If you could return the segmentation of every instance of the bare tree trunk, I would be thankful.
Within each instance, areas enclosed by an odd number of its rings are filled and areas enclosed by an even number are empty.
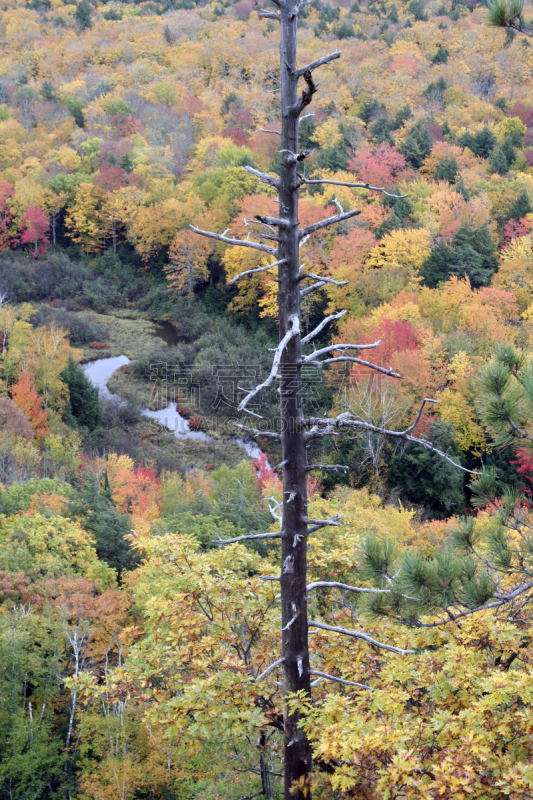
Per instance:
[[[283,523],[281,572],[283,685],[284,696],[302,690],[310,694],[307,605],[306,590],[307,550],[307,461],[303,424],[300,335],[292,337],[283,351],[280,364],[282,458],[285,463],[283,478]],[[286,224],[279,227],[278,259],[285,259],[279,267],[279,335],[281,341],[292,327],[300,323],[298,192],[297,161],[290,155],[298,152],[299,107],[297,89],[296,61],[297,19],[292,2],[281,5],[281,50],[280,54],[282,123],[281,128],[281,164],[279,198],[279,216]],[[309,783],[311,771],[311,748],[304,733],[298,728],[299,713],[289,713],[286,702],[284,708],[284,772],[286,800],[310,800]]]
[[[312,749],[305,732],[299,728],[301,714],[289,711],[288,695],[299,692],[310,697],[311,691],[308,633],[307,590],[307,542],[309,533],[329,525],[339,526],[340,514],[328,520],[309,520],[307,510],[307,474],[314,469],[344,469],[341,465],[307,464],[307,445],[314,439],[335,435],[343,428],[369,431],[418,444],[450,460],[429,442],[411,436],[426,403],[437,402],[425,397],[414,423],[403,431],[392,431],[363,421],[349,412],[336,417],[303,418],[302,368],[303,364],[321,367],[338,362],[359,363],[376,371],[400,379],[399,374],[361,358],[359,351],[375,347],[379,344],[336,343],[302,356],[302,344],[307,345],[329,324],[341,318],[346,310],[329,315],[310,333],[301,337],[301,298],[328,283],[345,285],[329,277],[300,272],[299,247],[316,231],[341,223],[360,214],[358,209],[344,210],[336,199],[337,214],[300,230],[298,218],[298,193],[301,186],[322,183],[364,188],[388,194],[385,189],[367,184],[307,178],[297,170],[311,151],[298,151],[298,132],[300,115],[311,102],[316,89],[312,72],[341,57],[338,50],[299,69],[296,68],[297,14],[313,0],[273,0],[280,11],[262,10],[260,16],[277,20],[281,27],[280,68],[281,106],[281,131],[265,131],[280,137],[281,168],[279,178],[250,167],[244,168],[279,193],[279,217],[256,215],[253,221],[263,227],[256,231],[257,240],[239,238],[190,226],[194,232],[227,245],[251,248],[269,255],[269,265],[239,273],[231,282],[257,272],[278,268],[279,342],[268,379],[248,392],[238,409],[259,416],[247,408],[248,402],[280,375],[280,433],[239,426],[254,435],[279,438],[282,448],[283,496],[280,532],[245,536],[220,541],[227,543],[258,538],[281,539],[282,657],[255,679],[260,680],[283,665],[284,800],[311,800]],[[366,639],[373,645],[402,654],[412,652],[380,643],[362,633],[314,622],[310,624],[346,635]],[[317,282],[301,291],[301,278],[309,278]],[[319,672],[320,678],[338,682],[339,678]],[[299,78],[306,85],[298,95]],[[341,681],[368,690],[364,684]]]
[[[261,731],[259,742],[260,758],[260,767],[262,787],[262,792],[265,800],[272,800],[272,785],[270,771],[266,751],[267,739],[264,731]]]

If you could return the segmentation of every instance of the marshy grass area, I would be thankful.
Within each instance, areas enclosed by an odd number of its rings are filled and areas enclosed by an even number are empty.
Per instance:
[[[157,336],[158,326],[139,312],[127,316],[112,314],[100,314],[93,312],[80,311],[76,316],[80,316],[83,321],[102,328],[104,332],[104,337],[100,343],[108,346],[100,348],[93,346],[99,342],[90,342],[83,345],[83,361],[93,360],[97,358],[125,355],[132,360],[138,359],[157,344],[161,347],[167,347],[166,343]]]
[[[179,462],[181,470],[188,470],[192,468],[207,470],[215,469],[225,464],[232,468],[244,460],[250,460],[245,451],[235,443],[226,439],[206,441],[195,439],[179,439],[171,432],[153,420],[143,419],[135,427],[135,433],[140,443],[148,450],[160,451],[159,457],[164,456]]]

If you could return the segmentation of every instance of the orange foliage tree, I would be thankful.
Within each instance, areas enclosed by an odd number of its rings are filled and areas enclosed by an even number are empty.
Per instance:
[[[34,386],[32,386],[30,373],[27,369],[19,378],[18,382],[12,386],[11,394],[14,404],[25,414],[36,437],[38,439],[49,434],[48,421],[48,413],[41,405],[42,401],[37,392]]]

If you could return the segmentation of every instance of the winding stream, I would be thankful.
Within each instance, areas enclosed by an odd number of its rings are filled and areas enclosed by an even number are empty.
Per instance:
[[[114,372],[121,367],[130,363],[130,359],[124,355],[97,359],[82,365],[84,373],[93,386],[97,387],[102,398],[113,400],[120,403],[124,402],[118,394],[109,391],[107,384]],[[176,410],[176,403],[170,403],[166,408],[155,411],[145,408],[141,409],[141,414],[155,420],[168,429],[174,432],[175,437],[179,439],[193,439],[207,441],[213,441],[212,437],[202,431],[190,431],[189,421]],[[258,445],[250,440],[246,440],[233,436],[232,441],[245,450],[249,457],[255,459],[260,457],[262,452]]]

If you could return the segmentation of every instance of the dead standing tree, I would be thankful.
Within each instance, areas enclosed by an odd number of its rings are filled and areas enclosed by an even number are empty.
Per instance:
[[[248,271],[234,278],[233,282],[246,275],[278,267],[279,342],[268,379],[248,393],[238,408],[259,417],[247,407],[251,400],[277,377],[280,382],[280,432],[264,432],[251,427],[239,426],[252,435],[274,437],[282,441],[283,501],[279,514],[280,532],[238,538],[281,538],[281,565],[282,647],[281,658],[259,676],[258,681],[282,665],[284,698],[296,692],[311,694],[311,677],[314,673],[310,668],[308,638],[307,591],[307,542],[309,534],[327,525],[339,525],[338,518],[327,520],[309,519],[307,509],[307,478],[309,471],[326,467],[308,463],[307,449],[312,440],[338,434],[340,428],[363,429],[414,442],[448,459],[430,443],[412,435],[426,402],[436,402],[425,400],[413,425],[403,431],[390,431],[370,425],[349,412],[334,418],[304,418],[302,398],[302,366],[312,364],[320,367],[341,362],[362,364],[391,377],[402,378],[398,374],[360,358],[359,351],[376,345],[341,344],[323,348],[306,355],[302,349],[316,338],[328,324],[337,321],[345,312],[329,315],[309,334],[301,336],[301,297],[329,282],[342,285],[332,279],[305,272],[299,261],[300,247],[314,232],[357,216],[360,210],[344,210],[336,203],[340,213],[301,229],[298,218],[298,192],[303,185],[325,183],[364,188],[386,193],[384,189],[361,183],[344,183],[306,179],[298,170],[310,151],[300,152],[298,142],[299,122],[317,90],[314,71],[340,57],[340,52],[335,52],[301,68],[296,66],[298,13],[314,0],[274,0],[280,11],[262,10],[261,16],[279,21],[281,29],[280,63],[281,133],[269,131],[281,137],[281,164],[279,177],[245,167],[249,172],[277,191],[279,199],[279,217],[258,216],[252,221],[257,227],[259,241],[236,239],[226,232],[219,234],[190,226],[196,233],[229,245],[253,248],[276,260],[271,265]],[[284,779],[286,800],[309,800],[312,759],[310,743],[299,726],[300,714],[289,710],[284,702]],[[329,628],[345,635],[371,640],[365,633]],[[372,640],[372,644],[401,654],[407,652]],[[315,280],[311,285],[302,290],[303,278]],[[300,80],[304,85],[300,94],[298,87]]]

